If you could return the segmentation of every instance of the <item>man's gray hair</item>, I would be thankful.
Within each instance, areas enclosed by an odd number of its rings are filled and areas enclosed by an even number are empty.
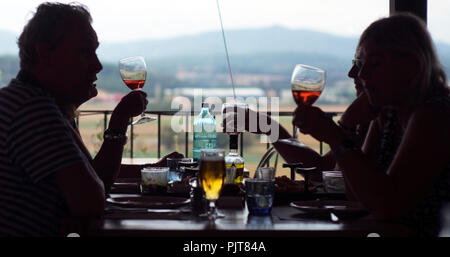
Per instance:
[[[48,43],[50,47],[54,48],[62,41],[69,27],[74,18],[91,23],[92,19],[87,7],[78,3],[71,3],[67,4],[59,3],[51,3],[47,2],[39,5],[33,16],[25,26],[18,40],[19,53],[20,59],[20,65],[21,69],[30,69],[36,62],[36,47],[38,43],[43,42]]]

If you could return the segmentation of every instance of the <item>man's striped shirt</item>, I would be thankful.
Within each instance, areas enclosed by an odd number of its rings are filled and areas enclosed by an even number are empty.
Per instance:
[[[9,85],[0,89],[0,236],[51,236],[58,235],[62,217],[67,214],[67,206],[58,185],[56,184],[54,175],[56,171],[74,163],[87,161],[76,144],[72,136],[61,112],[48,92],[41,87],[24,83],[14,78]]]

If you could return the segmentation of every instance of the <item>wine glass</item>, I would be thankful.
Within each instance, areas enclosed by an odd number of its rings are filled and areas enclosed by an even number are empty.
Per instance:
[[[119,71],[122,78],[126,86],[128,86],[132,90],[141,90],[144,86],[146,80],[147,72],[145,60],[142,56],[135,56],[133,57],[129,57],[119,60]],[[145,112],[143,112],[140,118],[132,123],[132,125],[135,125],[144,123],[155,120],[157,119],[151,117],[145,116]]]
[[[293,97],[295,101],[298,106],[303,105],[311,105],[318,99],[322,92],[326,81],[326,71],[320,68],[308,65],[301,64],[297,64],[294,69],[291,79],[291,84]],[[303,145],[302,143],[296,140],[297,136],[298,129],[294,126],[293,139],[285,139],[279,140],[288,143],[298,145]]]
[[[323,69],[312,66],[301,64],[297,64],[294,70],[292,75],[291,80],[292,91],[293,97],[298,106],[303,105],[312,105],[318,98],[323,90],[326,80],[326,73]],[[294,133],[293,137],[296,138],[298,129],[294,128]]]
[[[214,149],[203,149],[201,151],[199,176],[201,185],[205,193],[206,198],[209,203],[209,210],[207,214],[209,220],[213,222],[217,218],[225,217],[217,212],[215,203],[219,196],[224,183],[225,173],[225,163],[224,158],[225,154],[224,150]]]

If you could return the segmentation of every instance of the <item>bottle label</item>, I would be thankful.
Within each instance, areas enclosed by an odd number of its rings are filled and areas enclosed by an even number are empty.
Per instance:
[[[235,184],[239,184],[243,182],[244,164],[242,163],[236,163],[238,164],[232,163],[226,163],[226,167],[227,169],[233,166],[236,170],[235,172],[234,181]]]
[[[208,108],[202,108],[201,112],[194,121],[193,146],[193,156],[194,160],[199,161],[200,157],[200,153],[202,149],[216,149],[216,122],[213,116],[209,112]]]

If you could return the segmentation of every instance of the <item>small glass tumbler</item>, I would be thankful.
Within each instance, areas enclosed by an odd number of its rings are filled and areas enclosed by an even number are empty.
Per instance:
[[[322,174],[323,181],[325,192],[330,193],[339,193],[341,194],[345,193],[345,182],[342,173],[339,171],[323,171]]]
[[[261,167],[256,170],[255,175],[254,177],[257,178],[267,180],[274,180],[275,178],[275,168],[273,167]]]
[[[244,180],[246,193],[245,196],[247,207],[250,214],[255,215],[265,215],[270,213],[272,208],[274,195],[274,180],[270,180],[255,178],[249,178]]]
[[[181,181],[181,175],[178,168],[179,162],[183,159],[181,158],[167,158],[167,165],[169,169],[169,182],[172,182]]]
[[[169,179],[169,168],[167,167],[150,167],[146,168],[141,169],[141,193],[158,192],[162,192],[167,190],[167,187]]]

